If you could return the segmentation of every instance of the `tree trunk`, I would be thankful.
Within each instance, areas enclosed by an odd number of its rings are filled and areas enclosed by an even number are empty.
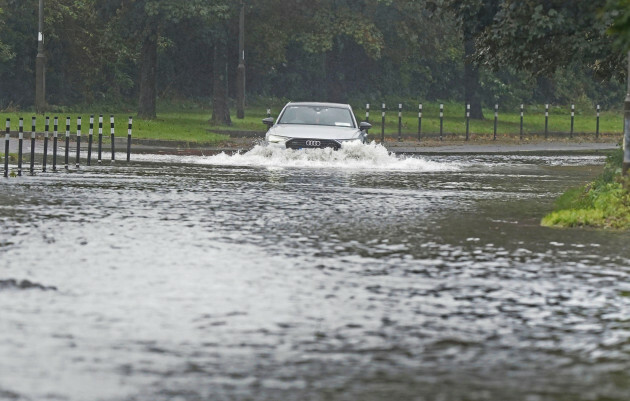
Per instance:
[[[155,25],[151,25],[148,29],[147,33],[142,44],[141,55],[140,88],[140,92],[138,112],[138,117],[142,119],[152,119],[156,118],[157,84],[157,49],[158,33]]]
[[[471,106],[470,113],[470,117],[473,119],[484,119],[481,101],[481,86],[479,80],[479,73],[478,68],[474,65],[473,58],[475,51],[474,37],[471,32],[464,27],[464,78],[465,102]]]
[[[225,41],[221,39],[217,39],[213,51],[213,112],[211,122],[215,125],[232,125],[229,111],[227,87],[227,45]]]
[[[341,57],[342,50],[340,40],[342,40],[338,37],[333,40],[333,49],[327,54],[326,61],[327,62],[326,69],[326,81],[327,85],[326,89],[327,95],[327,101],[342,103],[347,103],[348,98],[345,84],[345,80]]]

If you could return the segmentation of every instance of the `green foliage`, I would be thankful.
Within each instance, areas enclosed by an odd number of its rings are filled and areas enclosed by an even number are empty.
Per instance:
[[[611,76],[619,71],[621,60],[618,53],[613,51],[606,33],[610,21],[600,12],[606,4],[606,0],[576,0],[568,2],[563,0],[503,0],[493,22],[479,38],[478,62],[496,70],[509,65],[533,75],[550,76],[557,70],[577,62],[601,76]]]
[[[0,40],[0,61],[7,61],[13,58],[15,55],[11,50],[9,46],[5,44]],[[5,26],[4,20],[3,11],[1,7],[0,9],[0,30],[4,29],[4,24]]]
[[[608,32],[615,36],[615,44],[620,48],[624,50],[630,50],[630,0],[608,0],[605,11],[608,16],[613,20]]]
[[[622,170],[622,165],[624,156],[623,154],[623,150],[620,148],[607,157],[607,160],[604,169],[604,171],[600,178],[596,181],[599,185],[612,183],[616,180],[614,179],[619,176]]]
[[[618,150],[608,158],[602,175],[596,180],[585,187],[571,189],[564,193],[556,202],[555,211],[544,217],[541,224],[545,226],[568,227],[596,227],[618,229],[630,229],[630,194],[621,177],[621,165],[623,158],[623,152]]]
[[[246,2],[246,63],[248,96],[300,99],[335,100],[362,99],[373,103],[395,98],[460,101],[464,100],[464,36],[473,34],[476,46],[475,60],[481,69],[478,95],[485,105],[498,103],[512,108],[521,103],[571,103],[615,105],[623,95],[624,55],[612,50],[605,34],[614,20],[612,30],[623,43],[630,18],[628,0],[561,1],[525,0],[319,0],[309,1],[259,0]],[[45,0],[45,29],[47,64],[47,101],[53,106],[134,104],[139,97],[142,41],[157,28],[157,95],[160,100],[210,98],[213,92],[213,46],[220,40],[228,45],[228,94],[235,98],[238,39],[238,0]],[[34,102],[37,11],[36,0],[0,0],[0,109],[30,107]]]
[[[585,196],[589,188],[581,187],[577,188],[572,188],[568,190],[559,197],[555,202],[555,210],[582,209],[586,209],[592,207],[592,205],[588,198]]]
[[[556,211],[543,218],[542,223],[545,226],[572,227],[594,227],[618,229],[630,229],[630,193],[623,187],[621,183],[609,183],[579,195],[578,198],[584,198],[574,205],[578,207],[574,207]]]

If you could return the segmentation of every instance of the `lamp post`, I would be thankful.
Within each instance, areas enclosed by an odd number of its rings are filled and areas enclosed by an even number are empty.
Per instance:
[[[622,167],[623,176],[627,176],[630,168],[630,50],[628,53],[628,61],[627,94],[624,103],[624,139],[623,143],[624,147],[624,157]]]
[[[242,120],[245,116],[244,110],[245,106],[245,62],[244,39],[244,28],[245,12],[244,1],[241,0],[240,5],[239,32],[239,63],[237,69],[237,118]]]
[[[45,99],[45,64],[46,58],[44,54],[43,20],[44,7],[43,0],[39,0],[39,13],[38,36],[38,50],[36,58],[36,83],[35,106],[37,113],[44,113],[46,104]]]

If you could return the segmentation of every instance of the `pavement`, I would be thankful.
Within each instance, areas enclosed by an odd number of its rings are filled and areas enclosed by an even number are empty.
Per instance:
[[[620,146],[616,143],[604,142],[583,142],[579,143],[561,142],[541,142],[537,143],[505,144],[507,143],[485,144],[455,143],[448,143],[438,146],[415,146],[408,144],[399,144],[385,146],[391,151],[395,153],[412,154],[494,154],[517,153],[575,153],[594,152],[614,150]]]
[[[391,152],[399,154],[499,154],[526,153],[596,153],[610,151],[619,147],[618,138],[611,137],[606,139],[594,141],[541,140],[530,142],[515,142],[487,141],[483,142],[443,141],[428,140],[424,142],[409,140],[399,142],[395,141],[385,141],[385,147]],[[191,155],[211,155],[223,152],[227,153],[246,152],[258,143],[261,143],[261,138],[248,138],[236,137],[217,145],[186,142],[139,139],[132,139],[132,153],[172,154]],[[115,142],[116,153],[122,156],[126,153],[127,137],[118,137]],[[38,134],[35,147],[36,154],[43,153],[43,136]],[[12,135],[10,141],[10,153],[18,153],[18,139]],[[26,135],[23,144],[23,153],[27,155],[30,151],[30,135]],[[65,142],[65,136],[60,135],[58,141],[58,152],[63,155]],[[87,151],[88,143],[87,135],[83,135],[81,146],[83,152]],[[74,155],[76,151],[75,137],[71,137],[70,148],[70,154]],[[111,147],[109,143],[103,143],[103,152],[109,152]],[[52,138],[49,138],[49,155],[52,151]],[[93,152],[97,152],[96,138],[94,137]],[[4,153],[4,143],[0,147],[0,152]]]

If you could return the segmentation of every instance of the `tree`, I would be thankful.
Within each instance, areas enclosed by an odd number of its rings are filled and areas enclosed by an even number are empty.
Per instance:
[[[228,0],[188,0],[184,2],[177,0],[139,0],[128,2],[123,0],[117,13],[117,28],[126,30],[129,39],[141,43],[139,60],[140,70],[138,117],[146,119],[156,118],[158,54],[160,41],[165,31],[172,26],[183,26],[191,23],[201,30],[200,34],[204,35],[213,25],[227,17],[229,9]]]
[[[444,7],[454,13],[456,19],[460,24],[463,35],[464,61],[464,73],[463,77],[464,89],[464,101],[471,105],[470,116],[474,119],[483,119],[480,78],[478,65],[475,61],[475,56],[478,52],[477,43],[477,39],[492,22],[498,8],[498,4],[500,0],[437,0],[433,7],[442,8]]]
[[[11,59],[15,56],[8,45],[4,43],[0,40],[0,61],[7,61]],[[1,7],[0,9],[0,30],[2,30],[3,29],[5,24],[3,18],[3,11]]]
[[[349,89],[346,83],[348,79],[347,71],[343,68],[349,48],[359,48],[370,61],[380,59],[385,44],[381,32],[374,22],[385,2],[377,0],[319,0],[294,2],[291,7],[287,7],[285,1],[277,0],[262,0],[253,6],[258,17],[258,23],[250,19],[254,35],[260,35],[260,42],[266,51],[255,51],[250,58],[250,69],[253,56],[262,56],[267,60],[261,60],[265,65],[274,66],[295,62],[287,58],[287,50],[295,49],[294,44],[299,44],[300,50],[293,53],[310,60],[317,59],[316,67],[323,80],[318,86],[323,86],[327,100],[336,101],[346,101]],[[310,71],[316,66],[311,66]]]
[[[157,75],[158,53],[158,25],[157,21],[153,21],[145,25],[142,35],[143,41],[141,46],[140,59],[140,91],[138,109],[138,117],[145,119],[151,119],[156,118],[157,96]]]
[[[226,24],[220,24],[215,30],[213,35],[214,39],[213,52],[213,103],[213,111],[211,121],[214,125],[231,125],[231,120],[228,101],[228,88],[227,90],[228,81],[227,52],[228,54],[227,37],[228,28]]]
[[[386,45],[383,51],[383,60],[391,61],[395,71],[392,75],[396,80],[385,84],[396,88],[396,94],[409,87],[408,95],[428,100],[447,99],[461,99],[463,94],[459,85],[453,85],[453,81],[462,78],[464,54],[458,24],[453,13],[448,10],[437,11],[427,2],[404,0],[398,0],[393,2],[387,13],[381,11],[377,24],[383,33]]]
[[[550,101],[561,101],[583,95],[610,104],[618,97],[625,55],[613,46],[607,30],[614,31],[617,43],[628,42],[628,0],[578,0],[571,2],[556,0],[294,0],[289,7],[285,0],[246,1],[248,18],[246,51],[248,55],[247,92],[264,97],[377,102],[395,97],[397,103],[406,99],[469,101],[480,112],[482,102]],[[237,59],[237,20],[239,1],[230,0],[46,0],[45,27],[47,62],[47,100],[52,106],[96,103],[120,106],[136,99],[139,114],[149,119],[155,116],[157,98],[202,101],[213,96],[213,116],[216,122],[229,123],[228,96],[234,92]],[[33,104],[34,73],[37,24],[36,1],[0,0],[0,106],[28,107]]]
[[[297,19],[300,29],[297,33],[297,41],[301,43],[304,49],[309,52],[322,54],[323,59],[322,66],[325,79],[327,100],[332,101],[347,102],[349,89],[346,85],[347,76],[342,66],[347,47],[355,45],[362,49],[368,59],[375,60],[380,58],[385,45],[382,33],[375,23],[375,19],[383,6],[379,0],[316,0],[310,3],[302,2]]]
[[[605,7],[604,19],[613,19],[607,32],[615,37],[615,44],[624,51],[630,50],[630,0],[609,0]]]
[[[611,23],[610,17],[601,14],[607,0],[576,0],[569,2],[562,0],[502,0],[493,22],[478,39],[477,61],[495,70],[507,65],[535,76],[551,77],[556,70],[565,68],[575,62],[586,66],[600,77],[611,77],[619,70],[621,60],[619,52],[615,52],[606,33]],[[627,0],[620,0],[619,3],[629,4]]]
[[[95,15],[95,6],[94,2],[57,0],[46,0],[44,33],[48,57],[47,68],[47,98],[51,98],[51,104],[58,104],[83,101],[82,97],[100,81],[105,79],[101,73],[102,64],[99,55],[106,56],[109,52],[104,49],[100,41],[102,31]],[[9,57],[0,57],[0,104],[7,102],[22,106],[32,105],[34,100],[35,74],[34,70],[37,44],[37,2],[24,2],[0,0],[0,7],[4,11],[5,25],[0,31],[0,40],[9,51]]]

